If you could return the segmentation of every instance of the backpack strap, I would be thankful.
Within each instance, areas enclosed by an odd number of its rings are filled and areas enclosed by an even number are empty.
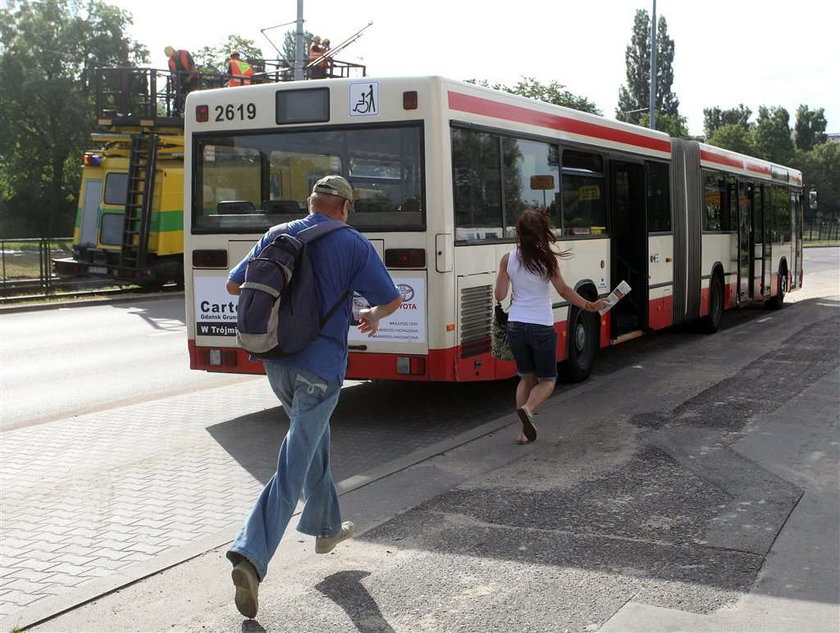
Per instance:
[[[350,228],[347,224],[335,220],[329,219],[329,220],[321,222],[300,231],[294,237],[305,243],[309,243],[337,230],[346,228]]]
[[[307,228],[297,233],[296,237],[306,244],[310,243],[335,231],[350,227],[345,223],[330,219]],[[351,291],[347,289],[327,313],[320,321],[320,326],[322,329],[336,311],[346,300],[350,296]]]
[[[350,295],[351,291],[348,290],[341,296],[328,312],[320,321],[320,327],[323,328],[335,312]]]

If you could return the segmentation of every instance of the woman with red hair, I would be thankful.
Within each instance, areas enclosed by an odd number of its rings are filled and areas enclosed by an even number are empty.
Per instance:
[[[521,212],[516,225],[516,248],[502,257],[495,284],[495,298],[498,303],[506,298],[512,285],[513,291],[508,318],[508,340],[520,379],[516,392],[517,414],[522,424],[517,443],[524,444],[536,440],[537,432],[533,417],[536,410],[553,392],[557,376],[556,348],[557,342],[550,291],[552,287],[571,304],[583,310],[594,312],[606,306],[605,299],[589,302],[564,282],[557,259],[571,256],[567,251],[555,251],[553,247],[556,240],[546,213],[540,210],[526,209]]]

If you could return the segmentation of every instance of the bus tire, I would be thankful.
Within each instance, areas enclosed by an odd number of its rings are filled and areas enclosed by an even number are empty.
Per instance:
[[[598,347],[599,333],[599,321],[597,313],[587,312],[575,307],[570,307],[567,336],[568,340],[568,349],[567,360],[563,367],[563,374],[566,381],[571,382],[581,382],[590,376]]]
[[[718,331],[722,319],[724,300],[724,294],[723,281],[720,273],[715,272],[712,277],[710,285],[709,304],[709,314],[702,319],[701,324],[702,331],[711,334]]]
[[[786,266],[782,264],[779,271],[779,289],[778,294],[772,297],[764,303],[766,308],[774,310],[778,310],[782,308],[784,304],[784,299],[787,292],[788,282]]]

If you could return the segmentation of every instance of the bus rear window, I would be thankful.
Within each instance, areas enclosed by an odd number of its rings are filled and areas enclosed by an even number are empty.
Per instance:
[[[422,186],[422,129],[420,125],[376,128],[348,129],[333,128],[308,131],[281,131],[257,134],[221,134],[196,137],[194,143],[193,232],[262,232],[272,225],[303,217],[307,214],[306,201],[315,182],[327,174],[340,174],[349,180],[354,190],[354,209],[347,222],[362,231],[422,230],[426,227]]]

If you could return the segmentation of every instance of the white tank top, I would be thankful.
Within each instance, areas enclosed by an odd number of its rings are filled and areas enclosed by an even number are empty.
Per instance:
[[[518,322],[552,326],[554,321],[550,293],[551,285],[550,281],[530,271],[522,265],[518,248],[509,253],[507,271],[511,281],[513,292],[511,306],[509,312],[509,320]]]

